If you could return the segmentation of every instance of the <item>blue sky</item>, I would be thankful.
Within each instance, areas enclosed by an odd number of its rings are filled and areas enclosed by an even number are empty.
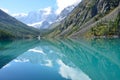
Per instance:
[[[0,9],[3,9],[10,14],[21,13],[27,13],[31,11],[35,11],[40,9],[44,9],[45,8],[50,7],[57,10],[58,12],[58,13],[64,8],[70,5],[80,2],[82,0],[1,0],[0,3]]]
[[[57,8],[56,1],[57,0],[1,0],[0,3],[0,8],[7,9],[9,10],[9,13],[21,13],[21,12],[25,13],[31,11],[37,10],[51,6],[52,7],[56,9]]]

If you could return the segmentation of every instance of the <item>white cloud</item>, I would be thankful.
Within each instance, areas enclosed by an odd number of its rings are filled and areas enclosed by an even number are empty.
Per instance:
[[[29,62],[29,59],[26,59],[22,58],[24,59],[19,60],[21,59],[15,59],[14,62],[19,63],[17,62],[22,63]]]
[[[45,7],[47,8],[39,9],[38,12],[39,14],[39,11],[43,11],[44,13],[44,15],[49,15],[50,14],[52,10],[51,7]],[[19,17],[17,18],[21,17],[19,18],[24,17],[28,16],[28,13],[13,13],[15,14],[10,14],[14,17]],[[32,12],[36,12],[38,11],[34,11]],[[34,25],[34,24],[33,23],[33,25]]]
[[[8,9],[2,8],[0,8],[1,10],[7,13],[9,12]]]
[[[51,7],[44,8],[45,12],[46,11],[45,15],[47,15],[51,13]]]
[[[78,4],[81,0],[57,0],[57,4],[58,8],[56,12],[58,14],[65,8],[74,4]]]
[[[48,67],[53,67],[52,61],[50,60],[46,60],[47,63],[45,64],[44,65]]]
[[[38,11],[44,11],[45,12],[44,15],[49,15],[51,13],[52,9],[51,7],[46,7],[48,8],[41,9]]]
[[[16,14],[12,14],[12,16],[17,17],[23,17],[29,15],[25,13],[14,13]]]
[[[88,75],[87,75],[79,69],[77,68],[71,67],[65,64],[60,60],[59,60],[56,62],[60,65],[59,74],[63,77],[67,79],[74,80],[91,80]]]
[[[45,54],[43,51],[44,50],[38,49],[40,50],[35,49],[31,49],[27,51],[38,53]]]

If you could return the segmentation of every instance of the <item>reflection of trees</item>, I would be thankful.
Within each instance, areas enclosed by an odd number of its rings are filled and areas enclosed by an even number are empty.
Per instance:
[[[0,52],[3,50],[7,49],[9,47],[5,47],[11,43],[13,42],[10,40],[6,42],[7,41],[1,40],[0,41]]]
[[[96,39],[94,40],[88,41],[89,43],[88,42],[89,46],[90,47],[97,50],[99,52],[100,52],[101,55],[107,58],[116,64],[119,65],[120,68],[119,60],[120,62],[120,47],[119,49],[120,44],[120,40],[118,39]]]
[[[100,43],[101,42],[95,42],[93,41],[95,40],[91,40],[95,43],[92,43],[94,45],[91,45],[91,43],[92,42],[88,42],[80,43],[81,44],[87,48],[91,50],[95,51],[97,53],[94,53],[92,54],[97,55],[95,54],[98,53],[98,55],[102,56],[106,58],[111,61],[112,58],[112,62],[117,65],[120,66],[119,61],[120,61],[119,58],[120,60],[119,55],[120,57],[119,51],[120,53],[119,45],[119,41],[113,40],[111,42],[111,39],[109,43],[109,40],[104,40],[104,41]]]
[[[1,68],[8,63],[23,53],[29,49],[33,48],[37,45],[39,45],[38,42],[39,41],[32,40],[34,41],[30,40],[17,40],[19,41],[14,41],[6,45],[7,44],[2,44],[3,47],[4,45],[5,50],[3,49],[4,50],[0,50],[0,68]],[[8,43],[7,40],[6,43]]]

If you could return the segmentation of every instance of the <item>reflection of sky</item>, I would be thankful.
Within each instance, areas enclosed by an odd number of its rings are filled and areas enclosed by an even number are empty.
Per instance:
[[[57,53],[56,55],[56,52],[52,51],[51,49],[47,50],[48,51],[47,55],[44,50],[43,52],[43,49],[39,47],[40,48],[37,48],[31,49],[26,52],[25,53],[14,60],[15,63],[27,63],[38,64],[40,66],[51,68],[52,68],[60,74],[58,75],[62,75],[60,76],[66,79],[77,80],[91,80],[88,76],[79,69],[77,68],[72,67],[67,65],[59,58],[62,56]],[[71,63],[68,59],[67,63]],[[54,57],[54,56],[58,56],[59,57]],[[8,64],[8,66],[6,65],[8,68],[9,66]],[[48,49],[48,47],[46,48]],[[73,66],[75,66],[74,64]],[[40,53],[42,54],[39,54]]]
[[[47,62],[45,64],[41,64],[48,67],[53,67],[53,64],[51,60],[44,60]]]
[[[60,66],[59,70],[59,74],[63,77],[67,79],[76,80],[91,80],[88,76],[79,69],[71,67],[63,63],[62,60],[58,60],[57,62]]]
[[[23,63],[24,62],[29,62],[29,59],[24,59],[24,58],[20,60],[18,59],[16,59],[13,61],[18,63],[19,62]]]
[[[6,65],[3,67],[3,69],[6,68],[10,67],[11,64],[10,63]]]
[[[6,65],[0,69],[0,80],[45,80],[92,80],[90,79],[97,80],[99,79],[104,80],[114,80],[118,79],[120,80],[120,69],[119,64],[120,60],[119,55],[120,50],[118,49],[119,47],[118,42],[114,43],[114,46],[105,44],[111,42],[103,42],[103,46],[102,46],[96,42],[98,45],[95,44],[89,45],[80,41],[73,43],[70,41],[67,42],[62,41],[58,43],[53,42],[53,43],[49,45],[50,44],[44,45],[40,45],[37,47],[32,44],[30,44],[34,46],[32,47],[27,47],[31,45],[23,45],[22,47],[14,48],[15,44],[10,49],[4,50],[2,51],[6,51],[2,54],[1,59],[1,65]],[[9,54],[5,54],[5,55],[3,54],[8,52],[10,52]],[[20,53],[24,53],[23,54],[19,56]],[[21,78],[28,78],[26,79],[20,79]],[[106,48],[106,51],[104,51],[104,48]],[[21,43],[17,44],[20,46]],[[18,78],[18,79],[14,79],[14,78]],[[14,60],[11,62],[9,61]],[[111,55],[108,54],[110,53]]]
[[[38,49],[40,50],[36,49],[31,49],[27,51],[34,52],[44,54],[46,54],[42,51],[44,50]]]

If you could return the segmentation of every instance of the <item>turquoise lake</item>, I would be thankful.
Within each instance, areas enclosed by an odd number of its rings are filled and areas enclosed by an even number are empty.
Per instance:
[[[87,40],[83,39],[69,40],[71,39],[57,40],[51,39],[49,40],[26,40],[6,41],[0,41],[0,80],[120,80],[120,39],[97,39]]]

